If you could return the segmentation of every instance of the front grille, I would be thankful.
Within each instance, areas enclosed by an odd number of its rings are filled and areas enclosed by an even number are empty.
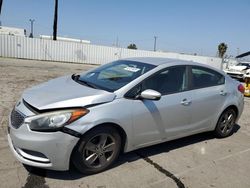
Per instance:
[[[23,124],[25,116],[19,112],[14,109],[13,109],[11,113],[11,125],[15,128],[17,129],[18,128]]]

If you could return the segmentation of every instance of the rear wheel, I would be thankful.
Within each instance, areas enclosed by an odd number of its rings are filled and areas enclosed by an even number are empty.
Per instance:
[[[108,127],[104,127],[96,128],[87,133],[80,141],[73,152],[72,162],[77,169],[81,172],[85,174],[92,174],[100,172],[105,170],[110,167],[117,158],[120,152],[121,144],[121,138],[118,132],[115,128],[107,126]]]
[[[236,118],[236,113],[234,109],[230,108],[224,111],[220,117],[217,123],[217,125],[214,132],[217,137],[222,138],[229,136],[233,133],[233,129],[235,124]]]

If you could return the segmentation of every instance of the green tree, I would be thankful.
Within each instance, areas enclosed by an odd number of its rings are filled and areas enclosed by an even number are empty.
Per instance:
[[[136,51],[137,47],[136,44],[131,44],[126,48],[131,49],[135,49]]]
[[[224,43],[220,43],[218,46],[218,53],[220,58],[223,58],[227,50],[227,45]]]

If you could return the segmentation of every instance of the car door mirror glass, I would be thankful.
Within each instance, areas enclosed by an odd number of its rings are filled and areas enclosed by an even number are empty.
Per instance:
[[[161,93],[158,92],[154,90],[148,89],[144,91],[140,94],[140,98],[142,99],[155,100],[159,100],[161,97]]]

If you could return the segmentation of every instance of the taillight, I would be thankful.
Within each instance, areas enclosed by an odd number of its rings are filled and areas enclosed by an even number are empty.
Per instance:
[[[238,87],[238,91],[239,91],[244,94],[245,90],[245,87],[241,84],[239,84]]]

